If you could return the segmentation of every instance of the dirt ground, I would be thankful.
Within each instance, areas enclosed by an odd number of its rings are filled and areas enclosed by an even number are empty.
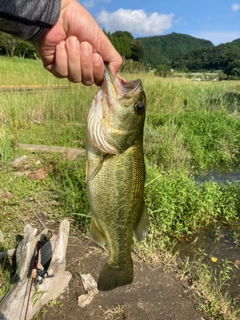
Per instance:
[[[98,246],[88,238],[70,235],[67,250],[67,270],[72,273],[72,278],[69,284],[69,288],[61,296],[53,306],[44,306],[44,312],[40,315],[36,316],[35,319],[56,320],[63,319],[100,320],[123,320],[121,319],[133,320],[204,320],[204,318],[197,310],[194,301],[189,292],[187,281],[183,281],[177,278],[174,269],[168,270],[162,265],[153,268],[144,263],[137,255],[133,253],[134,267],[135,276],[132,284],[109,292],[98,292],[94,297],[91,303],[84,307],[78,306],[78,297],[86,293],[83,286],[80,274],[91,274],[96,281],[99,273],[108,256],[107,252]],[[46,224],[47,227],[53,229],[53,225]],[[56,230],[59,227],[55,224]]]

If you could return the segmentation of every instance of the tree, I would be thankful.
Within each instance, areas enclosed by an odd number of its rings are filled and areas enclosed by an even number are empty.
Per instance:
[[[106,34],[113,45],[120,55],[126,59],[130,58],[132,54],[131,47],[131,39],[132,37],[130,33],[128,32],[116,31],[118,32],[116,32],[112,34],[108,33]]]
[[[137,61],[129,60],[125,60],[127,61],[124,61],[121,67],[121,72],[132,73],[134,73],[145,72],[149,70],[146,66],[141,63]]]
[[[229,76],[235,78],[240,78],[240,60],[235,60],[230,62],[229,62],[227,66],[223,69],[223,72]]]
[[[35,45],[29,42],[25,41],[20,41],[15,51],[15,55],[16,55],[22,58],[28,57],[29,58],[34,58],[34,52],[35,54],[37,50]]]
[[[132,34],[126,31],[117,31],[113,33],[112,36],[119,38],[125,37],[129,39],[129,40],[133,40],[134,39],[132,35],[130,35]]]
[[[132,40],[131,45],[131,49],[132,53],[131,58],[136,61],[141,61],[144,57],[145,52],[143,44],[141,42],[137,40]]]
[[[200,72],[208,70],[210,71],[217,70],[222,70],[226,74],[230,75],[234,77],[238,77],[238,70],[240,67],[240,47],[231,44],[224,44],[214,47],[206,48],[198,50],[192,51],[186,54],[180,56],[173,61],[171,65],[173,69],[179,69],[186,65],[189,71],[196,72]]]
[[[130,59],[136,61],[142,61],[143,58],[145,53],[143,44],[139,41],[134,39],[130,32],[124,31],[117,31],[111,34],[106,32],[105,33],[113,45],[119,53],[121,55],[126,59]]]
[[[122,37],[116,38],[116,48],[121,55],[126,58],[126,59],[131,57],[132,53],[130,43],[127,37],[123,36],[125,37]]]
[[[15,52],[16,49],[21,40],[20,39],[8,34],[2,33],[0,33],[0,46],[4,48],[6,53],[12,58],[14,56]]]
[[[170,66],[162,64],[160,65],[158,65],[154,74],[158,76],[164,77],[168,77],[167,76],[170,72]]]
[[[30,43],[12,35],[6,34],[2,32],[0,32],[0,55],[7,55],[12,58],[14,56],[18,56],[22,58],[26,58],[24,57],[35,59],[37,55],[36,56],[37,50],[35,44]]]

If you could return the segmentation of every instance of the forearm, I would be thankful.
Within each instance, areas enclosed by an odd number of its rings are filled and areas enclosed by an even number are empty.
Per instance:
[[[0,0],[0,30],[20,37],[24,39],[29,41],[34,42],[40,38],[44,33],[56,23],[59,17],[61,5],[61,0]]]

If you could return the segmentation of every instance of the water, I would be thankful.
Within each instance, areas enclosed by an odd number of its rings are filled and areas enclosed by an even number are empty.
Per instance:
[[[228,225],[220,223],[216,225],[210,225],[202,229],[199,229],[197,233],[187,237],[182,237],[176,245],[174,249],[174,253],[178,251],[180,258],[188,257],[193,260],[200,252],[204,252],[206,256],[210,261],[212,257],[216,257],[218,261],[225,259],[227,259],[233,262],[240,260],[240,227],[236,226],[228,226]]]
[[[240,227],[238,226],[233,227],[223,224],[216,225],[212,225],[199,230],[196,234],[188,237],[182,237],[176,245],[173,250],[182,260],[186,260],[187,257],[190,262],[196,260],[200,259],[202,264],[204,263],[211,267],[216,278],[220,278],[219,273],[223,270],[227,260],[227,265],[231,266],[231,270],[228,274],[229,279],[226,278],[226,284],[222,288],[223,292],[227,291],[236,304],[240,304]],[[225,280],[223,276],[222,282]]]
[[[229,274],[229,279],[226,283],[225,288],[236,303],[240,304],[240,226],[231,226],[221,223],[217,223],[198,230],[194,235],[181,237],[174,248],[174,252],[183,260],[187,258],[191,261],[199,259],[204,263],[211,266],[212,270],[215,271],[215,276],[218,277],[227,259],[232,270]],[[202,183],[211,180],[217,183],[228,183],[240,180],[240,170],[238,169],[230,173],[225,171],[210,172],[203,176],[196,176],[194,180],[198,183]]]
[[[195,176],[195,181],[201,183],[212,180],[218,183],[222,183],[233,182],[237,180],[240,180],[240,169],[236,170],[233,170],[235,171],[229,173],[229,172],[222,170],[224,171],[211,171],[206,174],[202,176]]]

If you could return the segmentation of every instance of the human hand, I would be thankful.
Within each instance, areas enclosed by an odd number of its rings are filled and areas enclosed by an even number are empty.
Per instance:
[[[81,82],[85,85],[91,85],[94,83],[99,86],[103,80],[104,62],[109,63],[109,67],[114,76],[117,73],[122,61],[121,57],[112,45],[110,41],[93,18],[86,9],[75,0],[62,0],[62,5],[60,15],[56,24],[36,43],[45,68],[58,78],[67,78],[73,82]]]

